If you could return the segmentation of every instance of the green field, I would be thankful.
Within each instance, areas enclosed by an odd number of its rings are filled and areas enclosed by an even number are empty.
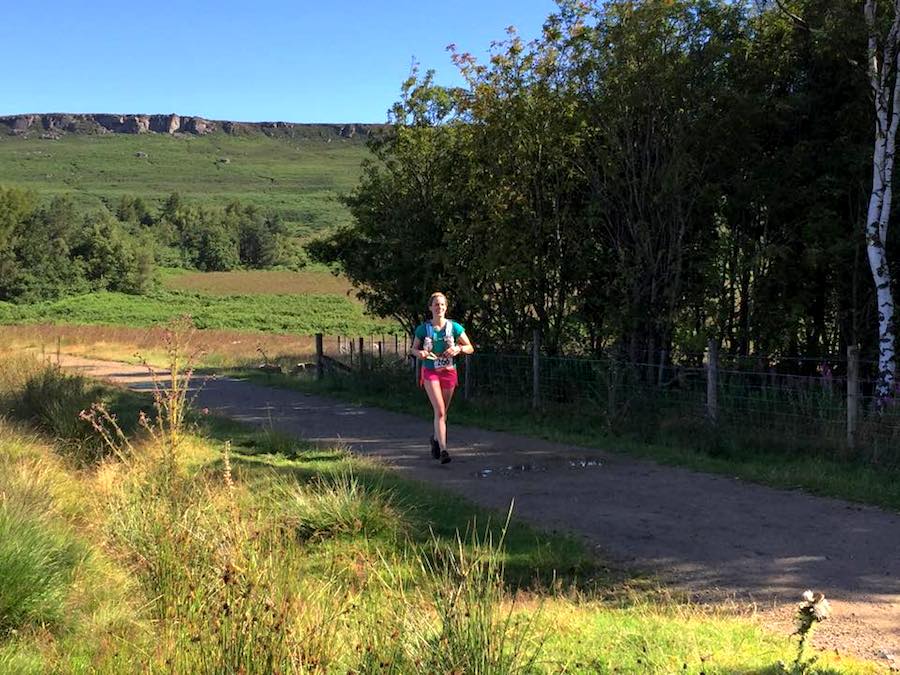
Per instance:
[[[222,206],[235,199],[277,212],[302,238],[348,221],[349,214],[337,197],[353,188],[360,174],[360,163],[369,152],[361,140],[278,139],[260,134],[242,137],[218,133],[207,136],[170,136],[153,134],[65,135],[56,140],[0,135],[0,185],[30,189],[45,197],[70,193],[79,205],[87,208],[116,203],[124,195],[139,196],[156,206],[172,193],[177,191],[190,203]]]
[[[25,305],[0,302],[0,324],[32,324],[39,323],[124,326],[140,327],[156,325],[183,315],[190,315],[199,329],[225,329],[309,335],[321,332],[330,335],[366,335],[397,332],[400,328],[391,322],[367,317],[360,304],[341,296],[329,294],[281,295],[210,295],[181,291],[160,290],[144,296],[107,292],[99,292]]]

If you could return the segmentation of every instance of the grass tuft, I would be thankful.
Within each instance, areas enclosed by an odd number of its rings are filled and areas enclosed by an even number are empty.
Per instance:
[[[65,605],[74,571],[85,551],[73,541],[70,534],[59,529],[8,496],[0,496],[0,634],[29,627],[58,625],[64,621]]]
[[[370,536],[404,529],[402,518],[389,492],[365,486],[350,471],[333,477],[321,477],[308,484],[297,483],[277,488],[276,499],[283,525],[302,539],[318,539],[346,535],[357,535]]]

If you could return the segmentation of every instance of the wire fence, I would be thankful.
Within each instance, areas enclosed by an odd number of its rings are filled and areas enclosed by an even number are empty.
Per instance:
[[[885,401],[876,397],[877,363],[860,359],[853,349],[843,358],[778,357],[719,355],[714,344],[704,353],[661,354],[644,362],[613,357],[587,358],[538,355],[481,352],[458,360],[461,394],[466,400],[489,411],[528,414],[549,422],[635,436],[648,441],[676,441],[703,446],[714,452],[752,449],[761,452],[800,452],[853,458],[880,465],[900,467],[900,395]],[[320,376],[364,375],[375,386],[413,389],[417,383],[417,364],[408,355],[410,345],[398,336],[370,336],[366,338],[331,338],[320,346]]]

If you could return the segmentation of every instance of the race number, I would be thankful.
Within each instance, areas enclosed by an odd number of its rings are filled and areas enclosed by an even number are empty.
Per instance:
[[[446,357],[439,357],[434,360],[434,368],[444,368],[448,367],[452,365],[452,358]]]

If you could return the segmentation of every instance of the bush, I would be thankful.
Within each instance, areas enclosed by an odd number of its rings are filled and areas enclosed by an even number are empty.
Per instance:
[[[63,373],[59,368],[47,366],[30,376],[19,391],[12,393],[9,407],[14,415],[31,423],[39,430],[53,437],[67,453],[79,464],[86,465],[93,463],[106,456],[109,451],[87,422],[80,418],[80,413],[101,396],[99,387],[91,384],[84,378]]]

